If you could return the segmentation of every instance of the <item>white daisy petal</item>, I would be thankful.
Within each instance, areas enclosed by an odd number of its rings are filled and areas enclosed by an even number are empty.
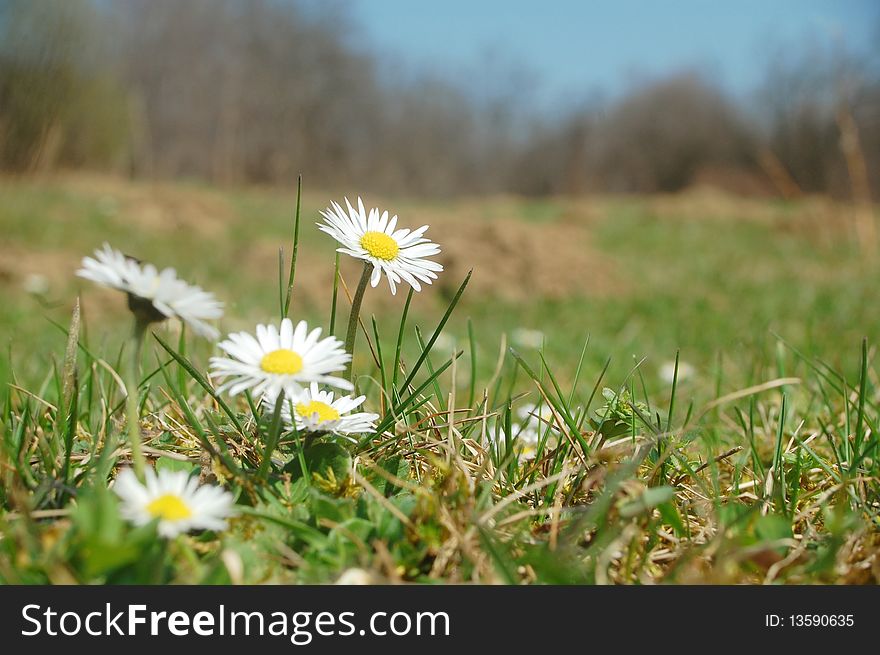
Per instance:
[[[234,396],[250,388],[256,396],[269,396],[273,402],[282,390],[288,400],[297,399],[311,382],[321,382],[345,389],[351,389],[352,385],[346,380],[328,375],[335,372],[343,371],[351,356],[342,349],[342,342],[331,336],[320,339],[322,331],[319,327],[309,331],[307,323],[301,320],[295,327],[290,319],[283,319],[279,328],[274,325],[257,325],[255,331],[256,337],[245,332],[232,334],[218,345],[229,357],[212,357],[210,363],[213,374],[226,379],[219,389]]]
[[[389,212],[373,208],[367,212],[361,198],[357,198],[357,209],[345,198],[346,210],[333,200],[327,209],[320,212],[326,222],[318,224],[319,229],[337,240],[341,246],[337,251],[373,264],[370,283],[373,288],[378,285],[383,272],[388,279],[391,293],[396,295],[396,285],[406,281],[415,291],[420,291],[421,283],[430,284],[437,276],[428,273],[443,271],[442,265],[424,258],[440,253],[440,247],[422,236],[429,227],[424,225],[413,231],[406,229],[396,229],[398,220],[396,215],[389,218]]]
[[[162,537],[171,538],[191,530],[220,530],[226,527],[225,519],[234,513],[232,494],[218,487],[211,485],[198,486],[198,480],[189,476],[186,472],[161,470],[158,475],[151,469],[145,470],[145,484],[140,483],[130,469],[124,469],[117,477],[111,489],[121,498],[120,515],[136,525],[144,525],[158,519],[157,531]]]
[[[281,409],[281,416],[288,429],[293,429],[291,414],[292,407],[297,430],[308,432],[327,432],[344,436],[355,434],[373,433],[375,429],[375,421],[379,418],[378,414],[364,412],[349,413],[364,402],[365,396],[355,398],[344,396],[334,399],[333,392],[320,390],[318,383],[311,383],[297,399],[291,400],[285,399]],[[264,411],[271,414],[274,410],[275,400],[265,395],[262,400]]]
[[[94,257],[83,257],[81,268],[76,272],[78,276],[108,287],[129,293],[129,306],[139,319],[149,322],[175,317],[191,327],[198,335],[216,340],[219,333],[204,321],[219,319],[222,315],[223,304],[211,294],[178,278],[174,268],[165,268],[160,272],[151,264],[141,264],[105,243],[102,248],[95,251]]]
[[[529,405],[521,407],[516,411],[520,423],[514,423],[513,430],[512,445],[519,458],[525,461],[533,460],[537,454],[537,448],[540,441],[547,434],[547,447],[552,447],[557,440],[558,432],[552,411],[546,403],[542,405]],[[507,439],[505,431],[499,427],[497,434],[489,429],[488,434],[490,441],[503,444]]]

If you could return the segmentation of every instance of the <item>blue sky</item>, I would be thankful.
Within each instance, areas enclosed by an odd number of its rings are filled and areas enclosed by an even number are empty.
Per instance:
[[[874,0],[537,0],[350,0],[353,17],[361,29],[360,39],[392,60],[404,61],[414,69],[426,69],[454,75],[467,75],[490,55],[501,61],[521,62],[543,82],[539,87],[541,103],[554,103],[567,96],[582,97],[597,87],[612,95],[639,79],[666,74],[684,68],[700,67],[735,95],[746,95],[761,81],[766,62],[783,48],[827,47],[842,43],[854,51],[868,52],[880,50],[880,2]]]

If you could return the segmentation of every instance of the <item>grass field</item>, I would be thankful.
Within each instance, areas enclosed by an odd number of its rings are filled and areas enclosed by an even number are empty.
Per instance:
[[[186,469],[225,483],[237,495],[240,514],[224,534],[203,533],[165,542],[121,522],[105,483],[126,460],[124,395],[114,376],[131,323],[122,296],[73,277],[79,261],[104,241],[161,267],[170,265],[226,302],[223,333],[279,318],[279,247],[289,259],[296,193],[269,189],[219,190],[184,184],[151,185],[101,177],[73,176],[40,181],[0,180],[0,278],[3,402],[0,504],[0,579],[9,582],[327,582],[354,568],[373,581],[464,581],[520,583],[867,582],[880,580],[877,432],[880,397],[874,360],[880,317],[876,303],[877,266],[858,254],[847,207],[816,198],[792,202],[738,199],[706,188],[662,197],[533,200],[506,198],[421,202],[400,198],[364,199],[397,213],[408,226],[429,224],[446,269],[437,284],[414,295],[401,342],[402,375],[393,366],[406,292],[391,297],[384,282],[369,292],[361,315],[371,343],[361,333],[353,367],[384,432],[347,446],[318,438],[302,476],[301,450],[286,436],[272,453],[276,427],[242,401],[225,406],[200,384],[212,345],[180,336],[176,323],[163,326],[146,346],[145,378],[141,380],[141,431],[156,466]],[[335,244],[313,226],[321,209],[344,194],[305,189],[291,316],[329,327]],[[512,440],[524,406],[541,403],[538,453],[534,460],[518,457]],[[77,292],[83,307],[76,377],[64,349]],[[334,333],[343,335],[350,302],[341,288]],[[341,277],[353,293],[360,268],[342,258]],[[450,305],[454,310],[424,359],[420,355]],[[475,271],[459,302],[455,294],[470,269]],[[410,385],[400,384],[421,359]]]

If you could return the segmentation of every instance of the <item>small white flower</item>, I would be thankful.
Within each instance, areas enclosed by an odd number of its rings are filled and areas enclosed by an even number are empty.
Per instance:
[[[457,342],[455,338],[449,335],[445,332],[441,332],[437,337],[433,346],[433,351],[450,353],[455,352]]]
[[[94,258],[86,256],[82,261],[82,268],[77,271],[78,276],[108,287],[127,292],[129,307],[139,320],[146,322],[156,322],[172,317],[176,317],[191,327],[197,334],[210,339],[217,339],[219,332],[204,321],[221,318],[223,304],[211,294],[178,278],[175,270],[169,267],[159,271],[151,264],[143,264],[104,243],[103,249],[96,250]]]
[[[523,429],[531,429],[537,432],[543,431],[550,427],[556,427],[554,414],[551,407],[545,403],[539,405],[530,404],[520,407],[517,411],[517,415],[523,425]]]
[[[342,342],[331,336],[320,340],[321,328],[315,328],[309,332],[305,321],[300,321],[294,328],[290,319],[285,318],[281,323],[280,330],[274,325],[256,325],[256,336],[246,332],[234,333],[217,345],[231,357],[212,357],[210,363],[214,374],[229,378],[219,389],[235,396],[251,387],[256,396],[274,401],[283,389],[287,400],[296,400],[304,391],[304,386],[314,382],[325,384],[344,389],[352,389],[353,385],[345,379],[329,375],[334,372],[343,370],[352,357],[342,349]]]
[[[131,469],[124,469],[117,477],[112,489],[123,501],[120,510],[122,516],[136,525],[145,525],[158,518],[158,532],[162,537],[171,538],[194,529],[222,530],[227,527],[226,518],[233,514],[233,495],[217,486],[211,485],[198,486],[198,479],[183,471],[160,470],[158,476],[151,468],[145,471],[145,484],[140,483]]]
[[[42,274],[30,274],[25,277],[22,286],[26,293],[37,296],[45,296],[49,291],[50,287],[49,278]]]
[[[520,459],[528,461],[535,459],[540,440],[549,428],[556,430],[554,417],[552,411],[548,405],[542,404],[540,408],[534,404],[521,407],[515,412],[520,422],[512,424],[513,434],[513,447]],[[501,444],[506,443],[506,432],[499,426],[496,434],[493,430],[487,431],[490,441]],[[548,445],[552,445],[556,440],[555,436],[551,433],[547,441]]]
[[[545,335],[542,331],[523,328],[518,328],[512,331],[511,338],[515,344],[523,347],[536,349],[542,347],[545,339]]]
[[[360,568],[349,568],[344,571],[337,580],[335,584],[340,585],[367,585],[378,584],[378,580],[372,573]]]
[[[529,428],[518,428],[518,426],[513,426],[514,434],[512,441],[514,451],[520,459],[526,461],[533,460],[537,453],[537,448],[540,434],[536,430]],[[491,443],[499,444],[503,448],[507,441],[506,433],[503,427],[498,426],[497,433],[493,430],[488,431],[487,435]]]
[[[527,424],[520,429],[516,436],[516,449],[521,459],[526,460],[533,460],[536,456],[541,434],[541,429],[531,424]]]
[[[354,209],[346,197],[347,213],[337,202],[332,202],[331,207],[321,212],[327,223],[318,223],[319,229],[333,237],[343,246],[337,250],[373,264],[373,270],[370,281],[372,287],[378,286],[382,272],[386,274],[392,294],[396,294],[396,287],[402,280],[410,284],[415,291],[421,291],[421,283],[430,284],[443,269],[442,265],[425,258],[440,253],[440,247],[422,236],[428,228],[427,224],[413,231],[406,229],[397,229],[397,215],[390,218],[387,211],[380,213],[375,207],[367,213],[362,201],[358,197],[358,208]]]
[[[293,407],[297,430],[308,432],[329,432],[345,436],[352,434],[360,434],[374,431],[378,414],[363,412],[348,414],[367,399],[364,395],[354,398],[345,395],[334,400],[333,392],[319,390],[317,383],[311,383],[310,388],[306,390],[295,400],[285,400],[281,408],[281,415],[287,428],[292,428],[291,413],[291,406]],[[267,414],[274,411],[275,401],[264,395],[263,404]]]
[[[661,380],[666,383],[671,385],[675,379],[675,361],[667,361],[662,363],[658,372]],[[687,362],[679,361],[677,379],[679,383],[691,378],[694,374],[695,370],[693,366]]]
[[[556,434],[559,430],[556,426],[556,420],[549,405],[543,403],[539,405],[525,405],[516,410],[516,414],[519,419],[519,424],[513,423],[513,448],[521,460],[533,460],[538,453],[538,444],[549,428],[550,432],[546,442],[548,447],[552,447],[556,442]],[[489,440],[496,443],[504,444],[507,438],[503,428],[499,425],[497,437],[493,430],[488,431]]]

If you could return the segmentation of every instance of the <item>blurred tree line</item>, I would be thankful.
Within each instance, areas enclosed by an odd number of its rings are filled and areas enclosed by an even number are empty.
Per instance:
[[[834,52],[820,52],[777,61],[768,67],[766,84],[747,107],[733,102],[703,74],[687,73],[639,84],[615,101],[586,103],[549,117],[529,108],[532,80],[515,70],[481,70],[465,82],[428,74],[415,74],[359,46],[350,36],[357,31],[338,3],[303,5],[293,0],[0,0],[0,168],[13,174],[81,167],[117,171],[140,177],[187,177],[221,183],[289,184],[299,171],[314,185],[349,186],[424,196],[505,192],[532,194],[674,191],[703,180],[746,193],[792,195],[817,192],[845,197],[869,191],[880,195],[880,79],[876,65]]]

